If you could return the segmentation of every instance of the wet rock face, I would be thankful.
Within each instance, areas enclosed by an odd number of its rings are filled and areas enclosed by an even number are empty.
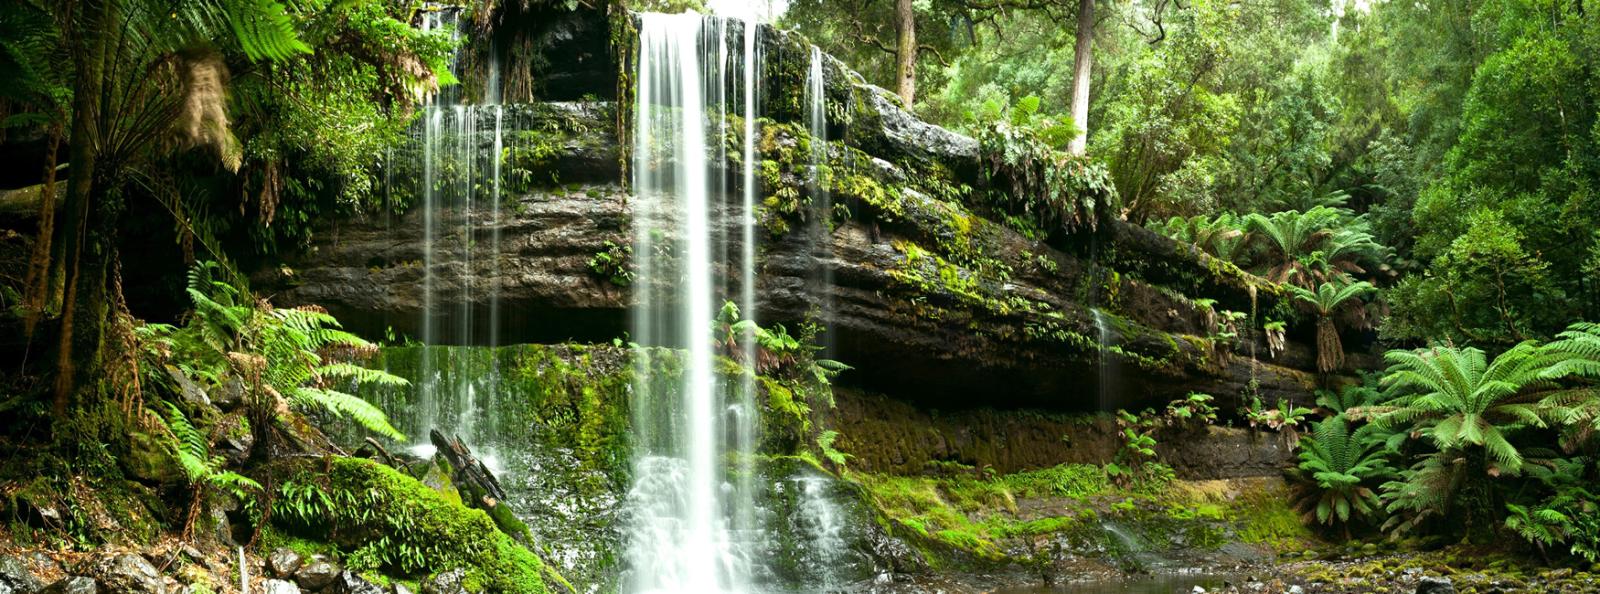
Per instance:
[[[124,553],[92,560],[79,572],[94,578],[105,592],[112,594],[167,594],[167,589],[162,577],[153,565],[141,555],[130,553]]]
[[[1120,429],[1110,417],[1086,421],[1081,417],[1040,410],[985,408],[930,411],[891,397],[842,388],[834,393],[837,406],[830,420],[840,433],[838,448],[852,453],[851,468],[858,471],[904,475],[925,475],[941,462],[955,462],[974,468],[989,468],[1000,474],[1044,468],[1064,463],[1103,464],[1112,461],[1123,444]],[[1293,451],[1278,434],[1212,426],[1182,429],[1170,427],[1156,435],[1159,458],[1173,467],[1179,478],[1205,480],[1278,475]]]
[[[9,555],[0,556],[0,594],[33,594],[39,590],[43,584],[29,569],[26,562],[21,558]]]
[[[765,82],[760,180],[764,216],[788,231],[759,230],[758,321],[796,327],[809,319],[825,325],[829,355],[858,368],[841,379],[925,405],[956,409],[974,404],[1079,411],[1157,406],[1193,391],[1212,393],[1226,410],[1237,408],[1242,393],[1309,403],[1316,383],[1302,344],[1277,358],[1249,354],[1269,352],[1258,328],[1246,327],[1223,338],[1213,316],[1191,299],[1205,297],[1234,312],[1268,311],[1281,296],[1281,289],[1140,227],[1106,217],[1095,230],[1067,237],[1048,228],[1023,233],[982,196],[989,183],[980,166],[986,156],[977,140],[916,119],[884,89],[872,87],[832,57],[824,64],[833,202],[851,213],[818,212],[821,203],[796,172],[805,168],[799,112],[809,47],[794,35],[769,30],[762,39],[769,61]],[[634,230],[614,101],[509,105],[500,110],[473,108],[475,135],[464,144],[491,151],[497,123],[515,122],[505,140],[534,150],[507,150],[507,193],[498,212],[480,202],[369,220],[331,222],[309,252],[258,272],[252,280],[281,306],[313,303],[325,306],[350,328],[375,336],[392,331],[440,345],[611,340],[627,332],[627,309],[638,286],[621,286],[594,262],[601,253],[616,256],[633,244]],[[742,204],[738,171],[726,171],[728,194],[711,198],[730,212]],[[588,38],[550,39],[549,52],[583,51]],[[1120,366],[1110,390],[1099,389],[1107,360]],[[425,309],[437,328],[467,328],[445,337],[422,327]],[[730,254],[739,250],[740,229],[729,229]],[[824,219],[831,221],[829,233],[802,230]],[[737,290],[737,270],[725,270],[729,294]],[[432,245],[423,244],[428,217],[434,221]]]

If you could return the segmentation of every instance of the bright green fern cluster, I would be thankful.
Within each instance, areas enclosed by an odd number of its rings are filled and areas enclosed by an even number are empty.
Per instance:
[[[194,267],[189,274],[187,291],[195,310],[184,327],[149,325],[140,331],[160,365],[150,366],[157,369],[170,361],[191,378],[218,385],[230,376],[243,382],[249,392],[251,405],[261,410],[274,410],[280,400],[303,410],[321,411],[342,418],[347,417],[372,432],[395,439],[404,438],[377,406],[345,391],[361,384],[404,386],[408,381],[386,372],[362,367],[351,362],[375,352],[376,346],[341,328],[335,318],[316,306],[281,309],[253,297],[245,288],[216,278],[225,269],[210,261]]]

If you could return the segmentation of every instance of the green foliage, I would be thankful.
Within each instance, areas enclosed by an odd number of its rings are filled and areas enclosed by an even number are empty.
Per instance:
[[[824,457],[836,467],[842,469],[848,460],[852,455],[838,450],[834,448],[834,443],[837,439],[839,435],[838,431],[832,430],[825,430],[817,437],[817,444]]]
[[[1103,168],[1091,161],[1053,147],[1047,139],[1058,126],[1052,124],[1039,128],[1029,127],[1032,111],[1018,111],[1030,104],[1025,103],[1013,108],[1011,123],[996,123],[979,134],[981,158],[984,173],[999,190],[986,193],[989,203],[1002,211],[1022,218],[1038,229],[1067,231],[1096,229],[1101,218],[1114,212],[1117,207],[1115,191],[1110,185]]]
[[[280,400],[306,410],[324,412],[337,417],[347,417],[368,430],[395,439],[403,438],[380,409],[363,399],[340,390],[344,386],[368,384],[398,386],[407,384],[406,380],[380,370],[368,369],[351,363],[355,358],[369,356],[377,347],[340,328],[337,320],[318,307],[279,309],[256,299],[246,290],[215,277],[224,271],[220,265],[205,261],[190,271],[187,291],[195,310],[185,327],[147,325],[139,331],[148,344],[149,369],[160,369],[170,359],[189,376],[220,386],[226,376],[239,378],[251,392],[248,403],[266,416],[276,409]]]
[[[720,345],[728,356],[738,359],[745,358],[745,346],[753,346],[753,368],[757,374],[772,374],[782,371],[811,379],[823,386],[829,386],[832,378],[853,368],[841,362],[814,357],[823,348],[814,343],[816,335],[823,329],[809,323],[799,337],[791,336],[781,323],[771,328],[763,328],[753,320],[741,319],[738,305],[727,300],[719,312],[716,330]]]
[[[1300,430],[1304,427],[1308,415],[1314,413],[1312,409],[1296,406],[1283,397],[1279,399],[1275,408],[1265,408],[1258,396],[1253,396],[1250,402],[1241,412],[1252,428],[1262,428],[1281,432],[1289,436],[1291,443],[1298,443]]]
[[[1326,283],[1344,275],[1364,273],[1385,258],[1385,248],[1374,240],[1364,219],[1360,217],[1350,217],[1347,211],[1319,206],[1303,212],[1290,210],[1270,214],[1250,213],[1245,219],[1246,228],[1262,247],[1261,267],[1266,277],[1280,283],[1288,282],[1308,287]]]
[[[603,249],[588,260],[588,266],[591,272],[619,287],[627,287],[633,283],[634,275],[631,267],[632,247],[625,245],[619,245],[607,240],[603,245]]]
[[[1512,502],[1506,503],[1507,516],[1504,523],[1508,530],[1539,548],[1542,552],[1551,547],[1566,546],[1570,554],[1593,563],[1600,560],[1600,498],[1591,489],[1593,484],[1590,478],[1594,469],[1593,460],[1583,457],[1566,460],[1553,460],[1549,466],[1532,473],[1548,495],[1542,500],[1537,500],[1524,505]]]
[[[1395,475],[1387,460],[1392,453],[1385,445],[1385,440],[1378,426],[1368,424],[1352,430],[1341,414],[1313,424],[1313,432],[1300,441],[1299,470],[1303,478],[1308,479],[1303,486],[1300,505],[1307,514],[1323,525],[1359,523],[1374,518],[1382,510],[1375,482]]]
[[[1569,313],[1553,306],[1562,294],[1551,282],[1549,264],[1526,250],[1524,235],[1496,210],[1482,209],[1470,216],[1468,229],[1453,239],[1431,263],[1424,274],[1407,278],[1390,293],[1395,312],[1385,327],[1386,334],[1402,338],[1426,337],[1506,344],[1537,336],[1534,331],[1551,327],[1554,320]]]
[[[1187,397],[1171,401],[1164,410],[1159,413],[1153,409],[1147,409],[1136,415],[1125,410],[1117,410],[1116,419],[1123,442],[1112,462],[1105,466],[1107,475],[1120,484],[1126,485],[1150,481],[1149,472],[1154,471],[1158,474],[1170,474],[1171,469],[1154,460],[1157,456],[1155,432],[1162,427],[1181,427],[1195,425],[1211,425],[1217,421],[1217,410],[1213,404],[1214,398],[1208,394],[1190,393]]]
[[[211,444],[190,422],[185,414],[173,403],[162,401],[166,415],[158,418],[177,441],[176,455],[187,481],[199,491],[206,488],[222,490],[242,501],[250,501],[250,496],[260,493],[262,488],[259,483],[236,472],[223,470],[225,462],[221,456],[211,456]]]
[[[273,503],[273,519],[293,532],[339,543],[352,571],[384,570],[414,577],[461,567],[467,570],[466,580],[499,594],[541,594],[548,590],[542,576],[546,569],[540,559],[497,528],[493,520],[481,510],[467,508],[399,471],[370,460],[340,457],[329,459],[327,473],[302,471],[281,483]]]
[[[1195,215],[1188,217],[1174,216],[1163,222],[1159,221],[1150,224],[1150,228],[1177,241],[1192,244],[1211,255],[1236,264],[1240,264],[1248,238],[1244,231],[1244,221],[1230,213],[1223,213],[1213,217],[1202,215]]]
[[[1508,440],[1508,434],[1524,427],[1545,427],[1548,414],[1526,390],[1550,385],[1547,375],[1556,359],[1531,342],[1522,343],[1488,361],[1484,352],[1474,348],[1436,347],[1415,351],[1390,351],[1384,358],[1391,364],[1383,379],[1388,397],[1384,404],[1364,410],[1377,424],[1425,436],[1441,451],[1454,452],[1469,448],[1482,448],[1493,460],[1494,472],[1520,472],[1525,456]]]

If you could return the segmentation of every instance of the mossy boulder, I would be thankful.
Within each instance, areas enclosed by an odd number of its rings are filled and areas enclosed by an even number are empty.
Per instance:
[[[129,447],[125,455],[118,459],[127,476],[150,483],[161,484],[177,483],[184,478],[183,470],[176,457],[175,444],[172,438],[147,430],[140,429],[129,433]]]
[[[380,571],[403,576],[420,576],[456,569],[465,570],[464,581],[479,589],[496,594],[540,594],[551,591],[546,581],[564,581],[534,554],[497,528],[495,521],[482,511],[465,507],[401,471],[370,460],[338,457],[324,460],[303,459],[280,464],[272,469],[280,485],[272,516],[279,527],[298,537],[331,542],[351,569]]]

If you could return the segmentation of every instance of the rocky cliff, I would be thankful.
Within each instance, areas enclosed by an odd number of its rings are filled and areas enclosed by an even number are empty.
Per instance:
[[[997,146],[922,122],[901,108],[893,97],[832,60],[827,61],[828,175],[822,184],[808,184],[810,136],[797,120],[806,46],[794,35],[767,30],[764,40],[768,63],[760,135],[758,320],[797,325],[808,318],[826,327],[831,356],[856,366],[846,381],[909,401],[956,408],[980,405],[1075,410],[1144,406],[1198,390],[1233,405],[1248,394],[1305,401],[1319,381],[1312,372],[1314,352],[1297,339],[1306,329],[1290,328],[1287,350],[1271,353],[1259,328],[1270,312],[1284,313],[1282,288],[1111,215],[1109,191],[1087,170],[1072,199],[1102,206],[1077,212],[1028,193],[1054,190],[1020,183],[1016,163],[1003,163]],[[606,341],[624,334],[631,291],[625,273],[632,230],[618,102],[593,97],[584,102],[533,102],[473,113],[518,123],[506,142],[507,194],[499,210],[457,204],[431,213],[438,228],[462,230],[426,242],[421,209],[368,220],[330,221],[312,250],[256,274],[257,287],[270,287],[278,304],[319,303],[356,327],[379,333],[389,327],[415,337],[427,302],[423,279],[432,274],[434,318],[487,326],[491,314],[499,318],[499,342]],[[737,160],[730,162],[724,208],[737,208],[740,192]],[[1076,161],[1022,165],[1081,168]],[[486,131],[471,142],[492,143]],[[590,60],[589,68],[617,68]],[[487,120],[472,130],[494,130]]]

